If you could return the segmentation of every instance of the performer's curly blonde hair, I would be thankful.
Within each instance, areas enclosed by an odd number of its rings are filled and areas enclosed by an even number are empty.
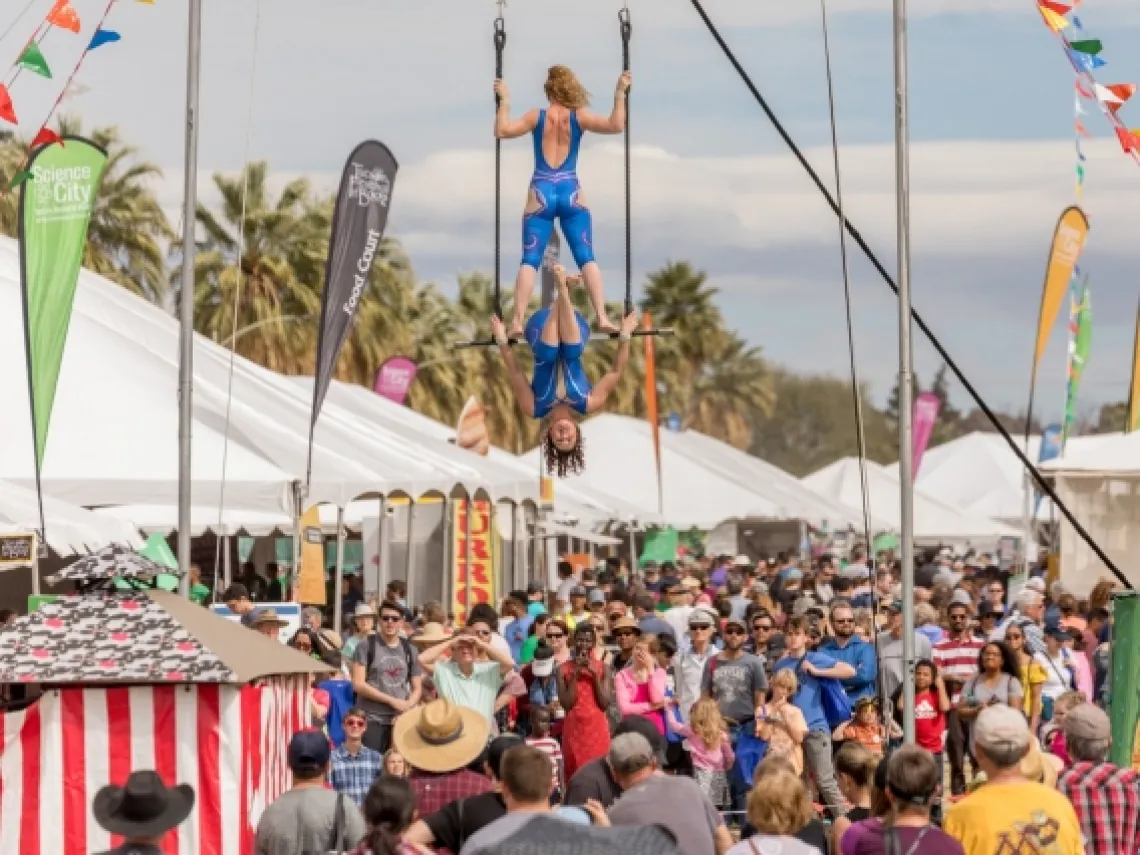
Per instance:
[[[550,67],[544,89],[546,95],[551,102],[559,104],[571,110],[575,110],[585,107],[589,104],[589,94],[569,67],[560,65]]]

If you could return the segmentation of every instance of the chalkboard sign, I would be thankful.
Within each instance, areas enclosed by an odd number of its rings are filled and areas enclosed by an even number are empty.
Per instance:
[[[33,564],[36,552],[36,534],[6,534],[0,536],[0,567],[13,566],[28,566]]]

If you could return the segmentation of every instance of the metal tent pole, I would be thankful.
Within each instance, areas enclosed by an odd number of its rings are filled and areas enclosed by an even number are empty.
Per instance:
[[[909,269],[909,150],[907,68],[906,0],[894,0],[894,32],[895,116],[899,342],[899,474],[901,493],[900,507],[903,617],[903,726],[905,743],[913,744],[915,739],[914,678],[915,644],[912,449],[913,423],[913,359],[911,339],[911,303]]]
[[[198,147],[198,116],[201,52],[201,0],[189,0],[184,182],[182,282],[179,308],[180,324],[179,375],[179,422],[178,426],[179,472],[177,557],[181,573],[179,589],[182,596],[189,596],[191,552],[191,465],[194,311],[196,198]]]
[[[338,633],[343,632],[343,616],[342,612],[343,592],[344,555],[345,547],[344,508],[338,505],[336,523],[337,528],[336,535],[337,540],[336,547],[336,562],[334,571],[333,596],[333,629]]]

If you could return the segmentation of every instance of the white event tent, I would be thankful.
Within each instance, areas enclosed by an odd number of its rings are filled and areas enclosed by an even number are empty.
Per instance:
[[[832,528],[859,527],[858,513],[805,487],[792,476],[722,442],[688,431],[680,434],[661,429],[662,483],[663,505],[660,516],[665,523],[681,528],[711,529],[726,519],[750,517],[806,521],[817,526],[826,520]],[[581,423],[587,465],[583,473],[560,482],[572,487],[614,491],[617,484],[623,500],[648,512],[656,512],[658,504],[657,476],[654,461],[651,429],[647,421],[605,413]],[[532,466],[537,466],[539,448],[522,457]]]
[[[104,517],[78,506],[45,495],[43,499],[45,541],[60,557],[96,551],[108,545],[115,544],[138,548],[144,543],[137,529],[128,521]],[[0,482],[0,533],[30,532],[40,529],[40,510],[36,492],[15,485]]]
[[[959,508],[916,487],[914,491],[914,537],[918,542],[971,545],[989,550],[1002,536],[1020,536],[1020,532],[1013,527],[965,509]],[[862,508],[862,490],[858,458],[848,457],[837,461],[803,478],[802,483],[821,494],[835,498],[853,508]],[[898,531],[901,523],[901,487],[896,472],[867,460],[867,480],[868,502],[872,516],[888,521],[892,531]]]
[[[56,397],[42,478],[47,493],[85,506],[130,505],[153,509],[177,505],[178,322],[166,312],[87,270],[81,273]],[[482,487],[492,498],[525,499],[537,494],[535,479],[519,479],[516,473],[450,449],[430,446],[419,437],[360,422],[328,402],[316,429],[309,503],[325,502],[344,507],[360,494],[402,492],[415,497],[431,491],[447,494],[458,486],[473,493]],[[291,512],[292,484],[305,479],[310,398],[290,380],[239,357],[234,362],[225,481],[225,507],[272,515]],[[15,241],[0,237],[0,388],[9,404],[0,415],[0,476],[25,487],[34,484],[19,280],[19,252]],[[193,506],[203,509],[219,507],[229,388],[230,352],[199,334],[194,347]]]
[[[915,485],[929,495],[936,496],[956,507],[1017,526],[1021,525],[1024,513],[1025,491],[1025,471],[1021,462],[998,433],[974,432],[928,449],[924,454]],[[1067,445],[1069,451],[1095,446],[1114,435],[1107,434],[1069,438]],[[1038,459],[1041,439],[1039,435],[1031,435],[1028,446],[1028,458],[1035,463]],[[1050,517],[1050,503],[1046,500],[1038,506],[1036,519],[1046,522]],[[1015,437],[1018,446],[1024,448],[1024,437]],[[897,462],[886,467],[897,474]]]

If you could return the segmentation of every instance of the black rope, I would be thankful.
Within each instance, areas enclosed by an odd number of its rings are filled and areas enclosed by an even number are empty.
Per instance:
[[[495,315],[501,319],[503,318],[501,299],[501,226],[500,218],[501,206],[501,154],[502,140],[496,133],[495,142],[495,200],[494,243],[495,247],[494,266],[493,298]],[[507,38],[504,19],[501,15],[494,21],[494,34],[493,38],[496,56],[496,80],[503,80],[504,51]],[[502,98],[496,93],[496,117]]]
[[[625,292],[624,313],[627,317],[634,309],[632,298],[632,261],[631,238],[631,165],[629,115],[629,89],[625,94],[624,163],[625,203]],[[623,63],[623,72],[630,72],[630,46],[632,27],[629,8],[623,8],[618,14],[622,41]]]
[[[1052,488],[982,398],[916,310],[912,308],[911,318],[994,428],[1001,436],[1040,488],[1052,501],[1078,535],[1126,589],[1133,590],[1133,586],[1060,499]],[[841,214],[838,204],[810,163],[782,124],[722,36],[699,0],[691,0],[692,5],[721,49],[775,129],[837,216]],[[897,294],[898,286],[850,220],[844,219],[843,223],[847,232],[891,289]]]

